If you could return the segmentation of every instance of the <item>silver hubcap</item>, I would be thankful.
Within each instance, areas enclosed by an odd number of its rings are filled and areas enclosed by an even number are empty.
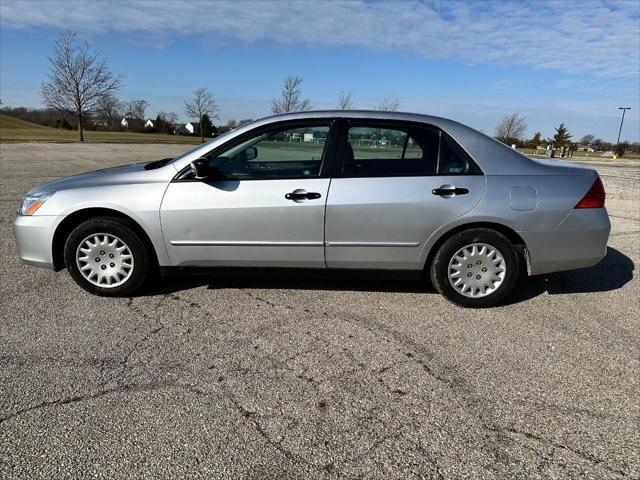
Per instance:
[[[76,254],[77,267],[86,280],[97,286],[105,288],[111,288],[119,286],[128,280],[134,270],[134,259],[129,247],[119,238],[111,234],[103,233],[97,233],[87,237],[79,244]]]
[[[453,288],[465,297],[476,298],[487,296],[497,290],[504,281],[507,265],[500,251],[491,245],[482,243],[474,243],[464,247],[454,254],[449,263],[448,274],[449,281]]]

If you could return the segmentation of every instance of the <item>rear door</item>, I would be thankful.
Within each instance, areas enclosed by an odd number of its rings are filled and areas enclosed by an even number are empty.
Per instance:
[[[485,183],[483,174],[458,144],[438,129],[425,126],[387,121],[348,121],[344,125],[339,155],[327,200],[325,236],[325,252],[327,268],[342,268],[421,269],[420,253],[425,242],[438,228],[470,210],[478,203],[484,193]]]
[[[330,179],[329,143],[331,122],[319,121],[264,128],[234,141],[211,152],[212,162],[225,178],[214,180],[198,180],[188,171],[169,185],[161,207],[162,229],[168,254],[174,266],[267,266],[290,267],[324,267],[324,213]]]

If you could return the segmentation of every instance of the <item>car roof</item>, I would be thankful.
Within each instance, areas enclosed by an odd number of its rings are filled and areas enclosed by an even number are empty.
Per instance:
[[[390,120],[425,123],[437,126],[449,125],[453,123],[463,125],[458,122],[445,118],[431,115],[406,112],[374,110],[344,110],[337,109],[333,110],[313,110],[283,113],[265,117],[254,122],[267,123],[294,120],[332,118],[359,119],[384,120]]]

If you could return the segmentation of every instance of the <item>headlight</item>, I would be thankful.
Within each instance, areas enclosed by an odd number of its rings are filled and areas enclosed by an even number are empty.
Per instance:
[[[44,192],[39,192],[28,194],[23,201],[23,203],[20,211],[21,215],[30,216],[34,214],[55,192],[53,191],[42,191]]]

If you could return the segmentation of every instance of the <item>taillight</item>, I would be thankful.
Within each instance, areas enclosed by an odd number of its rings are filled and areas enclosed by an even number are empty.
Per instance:
[[[605,189],[599,176],[597,178],[589,190],[575,207],[576,209],[585,208],[600,208],[604,207],[606,194],[605,193]]]

